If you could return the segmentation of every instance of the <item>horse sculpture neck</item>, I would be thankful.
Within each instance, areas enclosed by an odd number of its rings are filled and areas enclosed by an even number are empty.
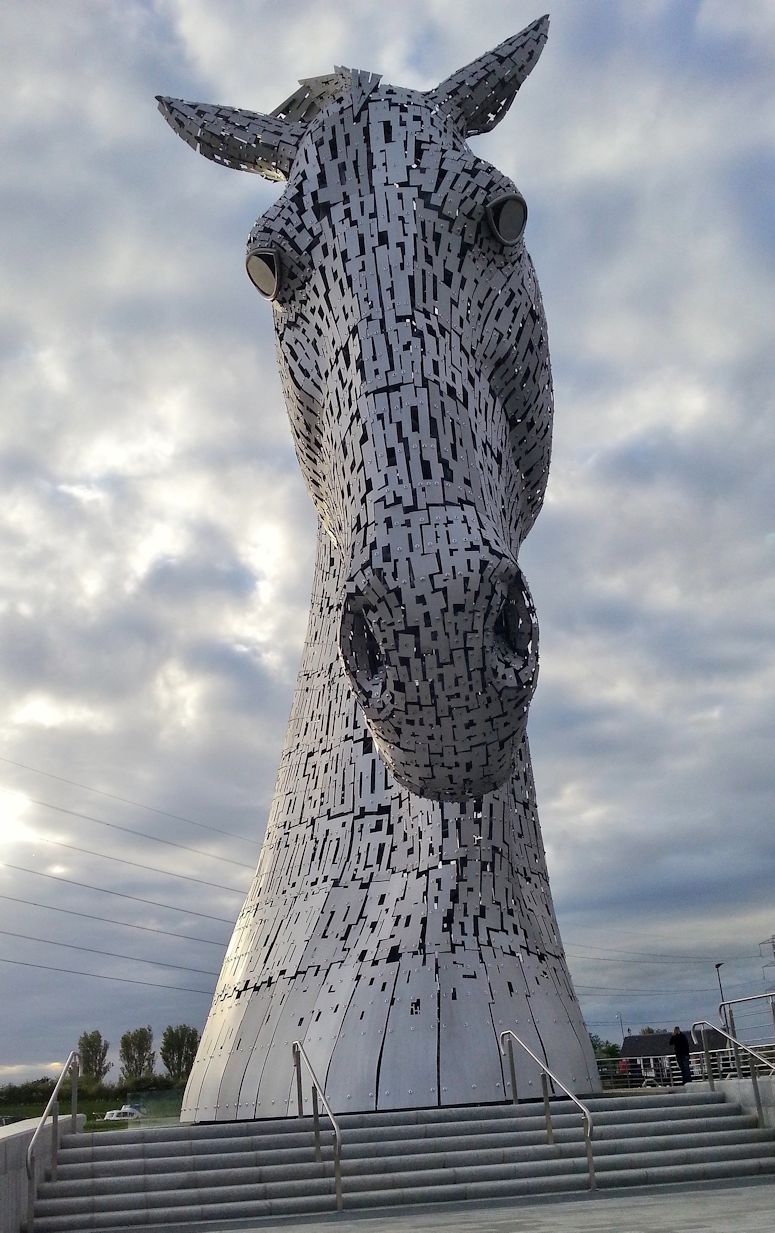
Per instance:
[[[276,1117],[291,1110],[293,1095],[290,1045],[300,1038],[336,1110],[419,1107],[504,1100],[512,1094],[498,1045],[498,1032],[511,1025],[539,1056],[547,1056],[567,1084],[588,1090],[597,1085],[596,1070],[566,967],[551,900],[537,814],[527,740],[523,740],[510,783],[483,798],[459,804],[427,801],[398,786],[382,761],[343,674],[338,655],[338,560],[326,533],[319,533],[310,618],[280,769],[258,870],[232,938],[184,1103],[183,1121]],[[523,1096],[539,1088],[534,1066],[518,1057],[517,1083]]]

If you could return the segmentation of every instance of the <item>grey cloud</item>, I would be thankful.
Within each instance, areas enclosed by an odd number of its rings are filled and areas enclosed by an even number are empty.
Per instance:
[[[199,642],[189,648],[185,662],[199,673],[217,678],[221,685],[222,700],[221,705],[227,714],[231,708],[239,708],[249,715],[255,715],[257,711],[275,714],[279,704],[280,714],[286,699],[285,691],[278,688],[276,678],[248,648],[213,642]]]
[[[145,584],[147,591],[170,600],[187,601],[193,593],[220,591],[235,597],[251,595],[256,583],[255,575],[240,562],[224,561],[214,561],[174,558],[163,558],[156,561],[146,577]]]
[[[0,763],[0,784],[23,794],[253,864],[267,815],[306,617],[315,521],[292,452],[273,355],[270,316],[243,274],[243,240],[278,189],[208,164],[172,138],[154,106],[156,92],[267,110],[286,97],[297,78],[348,62],[406,85],[428,86],[540,13],[497,0],[481,12],[464,3],[260,6],[249,0],[53,4],[36,0],[2,10],[4,125],[0,186],[4,239],[0,358],[3,364],[0,733],[5,756],[220,829],[253,837],[248,844]],[[529,725],[541,814],[563,937],[570,952],[591,942],[605,947],[599,959],[571,958],[587,1016],[614,1037],[617,1011],[632,1025],[714,1013],[715,960],[741,993],[763,987],[757,942],[772,933],[773,534],[772,485],[772,133],[770,6],[687,5],[554,2],[548,49],[505,123],[475,148],[520,183],[530,205],[529,243],[546,301],[557,391],[555,456],[547,503],[523,554],[541,625],[543,667]],[[176,879],[180,873],[235,885],[250,872],[131,837],[33,805],[22,814],[34,831],[170,870],[165,877],[31,843],[12,829],[7,801],[0,859],[179,906],[179,913],[0,868],[0,893],[227,942],[230,927],[192,914],[235,917],[240,898]],[[0,1065],[64,1056],[83,1027],[100,1026],[115,1045],[127,1026],[203,1020],[209,997],[0,965],[6,1004],[17,1007]],[[218,947],[99,924],[0,899],[4,928],[192,966],[218,968]],[[0,956],[172,985],[208,988],[207,978],[0,938]],[[618,955],[612,948],[698,956],[686,965]],[[650,997],[593,988],[654,989]]]

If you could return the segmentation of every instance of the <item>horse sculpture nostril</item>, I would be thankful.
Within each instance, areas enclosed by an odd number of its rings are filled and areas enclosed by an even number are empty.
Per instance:
[[[538,629],[534,606],[524,578],[521,574],[512,584],[499,609],[494,625],[494,629],[498,658],[509,667],[506,672],[516,671],[515,684],[527,685],[534,681],[537,670]],[[503,684],[507,683],[501,667],[497,674]]]
[[[354,607],[349,597],[345,602],[342,620],[341,647],[346,669],[360,692],[370,703],[378,700],[384,688],[386,675],[384,657],[380,646],[369,622],[363,611]]]
[[[510,593],[503,601],[495,623],[495,632],[500,641],[512,656],[523,657],[529,651],[532,632],[532,624],[529,620],[529,615],[520,595]]]

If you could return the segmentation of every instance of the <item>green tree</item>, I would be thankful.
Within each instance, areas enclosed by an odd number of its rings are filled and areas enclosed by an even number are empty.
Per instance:
[[[109,1042],[103,1039],[100,1031],[96,1029],[92,1031],[84,1031],[79,1038],[78,1045],[78,1051],[81,1059],[80,1066],[81,1073],[84,1078],[93,1080],[99,1083],[107,1074],[113,1063],[107,1062],[107,1055],[109,1048]]]
[[[646,1035],[663,1034],[669,1030],[661,1027],[656,1029],[650,1026],[644,1026],[641,1030],[641,1034]]]
[[[187,1078],[194,1061],[199,1042],[199,1033],[195,1028],[185,1024],[174,1026],[169,1024],[164,1031],[160,1048],[161,1059],[170,1078],[179,1081]]]
[[[133,1083],[138,1080],[150,1077],[153,1073],[156,1055],[153,1051],[153,1033],[150,1025],[126,1032],[121,1036],[119,1052],[122,1070],[121,1075],[122,1082],[126,1084]]]
[[[591,1034],[590,1038],[595,1056],[599,1058],[618,1058],[621,1054],[620,1046],[595,1034]]]
[[[11,1084],[5,1085],[0,1089],[0,1103],[4,1105],[9,1104],[40,1104],[41,1108],[46,1104],[53,1091],[55,1080],[47,1075],[38,1079],[15,1085]]]

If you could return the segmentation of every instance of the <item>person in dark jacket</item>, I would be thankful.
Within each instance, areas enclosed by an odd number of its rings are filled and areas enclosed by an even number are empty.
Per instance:
[[[690,1047],[689,1042],[686,1036],[676,1024],[673,1034],[670,1038],[670,1044],[672,1047],[681,1073],[682,1081],[684,1085],[692,1080],[689,1057],[690,1053]]]

